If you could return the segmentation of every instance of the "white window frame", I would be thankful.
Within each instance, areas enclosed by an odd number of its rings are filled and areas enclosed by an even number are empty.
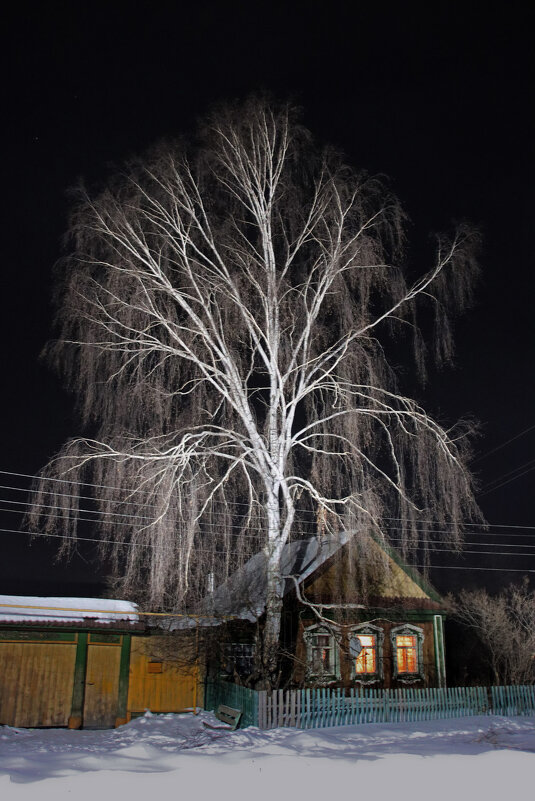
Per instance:
[[[339,639],[332,628],[324,624],[316,624],[305,628],[303,635],[306,647],[307,678],[313,678],[324,682],[340,680]],[[313,640],[315,636],[328,636],[330,640],[329,647],[332,653],[332,671],[324,671],[320,673],[314,670],[313,657],[313,650],[316,646]]]

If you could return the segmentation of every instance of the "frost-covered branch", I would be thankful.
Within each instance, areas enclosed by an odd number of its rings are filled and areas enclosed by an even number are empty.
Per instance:
[[[130,166],[96,198],[82,191],[71,221],[72,255],[66,259],[58,293],[59,340],[48,351],[76,393],[87,436],[70,440],[46,467],[36,488],[31,524],[66,534],[65,548],[75,544],[79,505],[60,481],[87,481],[94,485],[94,517],[105,536],[123,594],[171,609],[190,609],[205,592],[208,573],[223,581],[262,547],[268,555],[268,594],[265,638],[267,655],[278,638],[282,593],[280,558],[286,541],[313,531],[317,511],[328,510],[332,530],[373,531],[388,539],[384,518],[399,516],[401,549],[419,544],[418,515],[432,516],[458,545],[464,521],[478,514],[465,464],[464,439],[442,427],[399,389],[396,373],[387,356],[388,337],[407,327],[413,332],[418,363],[424,351],[414,312],[421,301],[437,316],[437,356],[448,357],[451,345],[446,312],[469,301],[473,274],[472,234],[464,228],[439,241],[436,261],[420,280],[407,284],[403,265],[404,213],[383,181],[353,172],[333,151],[316,149],[291,108],[252,99],[240,107],[223,109],[208,120],[195,151],[179,144],[162,147]],[[55,518],[43,515],[45,501],[60,508]],[[149,520],[139,526],[135,509],[150,510]]]

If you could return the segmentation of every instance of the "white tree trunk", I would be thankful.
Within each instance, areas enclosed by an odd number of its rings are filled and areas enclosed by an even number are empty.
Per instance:
[[[388,517],[399,517],[398,541],[426,546],[417,520],[430,517],[458,545],[463,521],[477,513],[458,433],[441,428],[419,405],[401,393],[380,341],[390,326],[414,330],[416,354],[423,351],[412,314],[417,299],[430,300],[438,316],[439,356],[447,357],[450,340],[445,311],[451,300],[460,306],[470,296],[471,234],[463,228],[449,242],[439,238],[436,265],[410,287],[396,261],[401,255],[403,214],[396,199],[377,179],[353,173],[332,151],[315,152],[291,110],[255,100],[207,121],[204,146],[193,162],[181,151],[163,148],[144,164],[133,164],[122,178],[95,200],[83,194],[72,223],[73,250],[60,291],[61,337],[53,352],[79,394],[82,419],[98,436],[71,440],[45,469],[34,495],[30,524],[66,534],[65,547],[75,546],[76,522],[84,505],[62,480],[89,481],[98,513],[103,548],[115,561],[121,594],[167,609],[191,609],[205,590],[207,573],[214,573],[221,582],[263,548],[268,558],[263,660],[271,681],[275,675],[283,588],[279,559],[292,531],[296,503],[310,515],[319,511],[335,530],[374,531],[388,540]],[[47,517],[46,510],[55,505],[60,513]]]

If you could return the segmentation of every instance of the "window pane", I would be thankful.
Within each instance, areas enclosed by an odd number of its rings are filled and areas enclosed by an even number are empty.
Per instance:
[[[355,662],[355,673],[357,674],[376,673],[377,669],[376,664],[376,638],[372,635],[356,635],[360,641],[362,646],[362,650]]]
[[[416,636],[410,635],[401,635],[396,637],[396,653],[398,673],[416,673],[418,670],[416,641]]]
[[[311,652],[312,668],[315,673],[331,672],[332,669],[331,648],[312,647]]]

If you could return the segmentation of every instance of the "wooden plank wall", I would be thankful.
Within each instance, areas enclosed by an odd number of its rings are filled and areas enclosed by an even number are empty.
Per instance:
[[[5,642],[0,642],[0,724],[25,727],[67,726],[71,708],[76,650],[76,642]]]
[[[162,658],[155,658],[153,655],[158,637],[145,638],[133,636],[131,649],[129,687],[127,709],[129,718],[142,714],[147,709],[154,713],[179,712],[203,705],[203,696],[199,664],[182,664],[178,661]]]

